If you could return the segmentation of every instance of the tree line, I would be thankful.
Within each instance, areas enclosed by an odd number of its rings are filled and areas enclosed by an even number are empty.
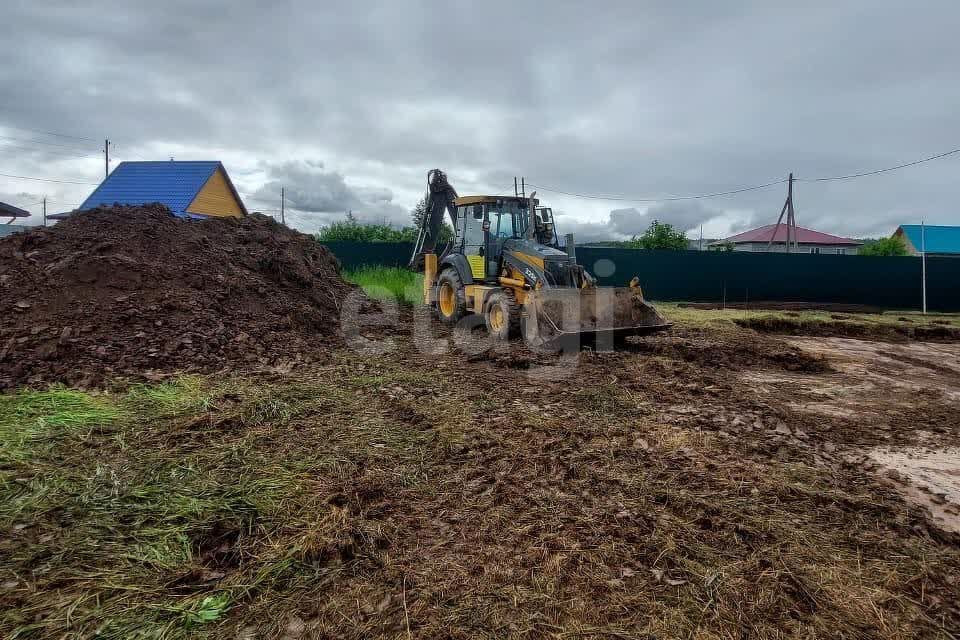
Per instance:
[[[411,211],[411,225],[396,227],[386,224],[360,222],[352,213],[348,213],[342,221],[335,222],[321,229],[315,236],[319,242],[343,241],[364,243],[415,242],[426,213],[426,198],[422,198]],[[603,246],[652,250],[689,250],[689,241],[684,231],[678,230],[668,223],[653,219],[644,233],[632,236],[629,240],[603,242]],[[896,236],[882,239],[865,239],[857,254],[875,256],[904,256],[909,254],[902,238]],[[710,250],[725,252],[734,251],[734,245],[728,241],[713,244]],[[445,243],[453,237],[453,229],[445,222],[441,231],[440,244]]]
[[[426,215],[426,198],[422,198],[411,211],[411,225],[397,227],[387,224],[382,224],[361,222],[351,213],[347,213],[343,221],[337,221],[321,229],[316,235],[317,240],[321,242],[329,242],[342,241],[366,243],[407,242],[415,242],[420,228]],[[445,222],[441,230],[439,242],[444,243],[453,238],[453,229]]]

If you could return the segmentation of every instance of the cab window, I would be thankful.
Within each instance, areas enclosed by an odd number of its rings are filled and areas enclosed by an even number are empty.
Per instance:
[[[482,205],[475,205],[477,206],[467,207],[467,213],[464,224],[463,247],[464,252],[469,255],[477,254],[484,243],[484,233],[483,224],[484,218]]]
[[[510,211],[503,211],[498,214],[498,223],[496,236],[499,238],[510,238],[514,237],[513,216]]]

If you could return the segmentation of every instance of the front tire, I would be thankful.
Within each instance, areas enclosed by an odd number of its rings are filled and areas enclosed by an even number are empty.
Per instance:
[[[437,315],[442,322],[450,326],[456,325],[459,320],[466,314],[466,299],[464,285],[457,271],[451,267],[442,271],[437,281],[436,304]]]
[[[484,317],[487,330],[492,337],[498,340],[506,341],[520,335],[520,309],[516,302],[514,292],[508,289],[490,293],[484,307]]]

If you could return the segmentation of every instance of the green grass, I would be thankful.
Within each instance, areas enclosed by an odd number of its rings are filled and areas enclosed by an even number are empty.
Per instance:
[[[206,382],[202,378],[195,376],[184,376],[171,381],[153,385],[139,384],[131,386],[123,399],[123,405],[135,412],[165,418],[195,412],[209,408],[210,397]]]
[[[346,280],[360,286],[369,297],[381,300],[397,300],[402,303],[412,305],[419,304],[422,298],[422,288],[423,276],[404,268],[377,266],[363,266],[356,269],[348,270],[343,274]]]
[[[48,447],[57,439],[72,434],[79,434],[114,423],[121,416],[121,411],[103,396],[97,396],[61,387],[55,387],[44,391],[27,390],[12,396],[0,396],[0,465],[5,466],[30,459],[35,449]]]
[[[58,387],[0,395],[0,541],[0,596],[0,637],[186,638],[207,636],[233,616],[237,607],[250,607],[265,593],[281,594],[315,575],[314,557],[325,557],[353,538],[326,522],[330,509],[323,497],[332,490],[317,481],[342,482],[356,474],[359,465],[376,470],[385,480],[407,488],[423,481],[422,452],[435,439],[430,433],[384,417],[383,411],[355,392],[358,382],[338,376],[309,383],[266,384],[245,379],[186,376],[157,384],[138,384],[113,392],[88,392]],[[305,416],[325,415],[324,420],[304,422]],[[361,526],[357,535],[374,536]],[[202,578],[212,572],[225,578]],[[408,462],[395,464],[398,453]]]

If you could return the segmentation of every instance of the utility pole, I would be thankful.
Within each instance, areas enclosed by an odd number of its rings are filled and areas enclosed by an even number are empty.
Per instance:
[[[790,247],[791,235],[794,244],[794,248],[799,252],[797,233],[797,227],[795,219],[795,214],[793,202],[793,189],[794,179],[791,171],[788,178],[788,225],[787,250],[790,251]]]
[[[109,176],[109,153],[110,143],[109,139],[105,139],[104,151],[105,157],[105,178]]]
[[[927,313],[927,297],[926,274],[926,262],[925,239],[925,221],[921,220],[921,247],[922,269],[922,311],[925,316]]]
[[[791,251],[791,225],[790,221],[792,208],[790,203],[792,199],[792,172],[788,181],[788,195],[786,203],[788,208],[787,215],[786,242],[786,251],[789,255]]]
[[[281,186],[281,220],[282,224],[285,224],[285,190],[283,186]]]
[[[46,196],[44,196],[43,201],[43,225],[45,228],[47,221],[47,217],[46,219],[47,214],[46,207],[47,200]]]
[[[698,247],[698,251],[702,251],[703,233],[703,226],[701,223],[700,228],[700,230]]]
[[[793,187],[794,179],[791,171],[788,178],[788,195],[782,209],[777,223],[769,241],[767,249],[769,251],[775,239],[786,213],[787,234],[786,241],[786,252],[791,253],[791,240],[795,249],[799,250],[794,208],[793,205]]]
[[[514,185],[515,197],[518,197],[519,195],[518,185],[517,178],[518,177],[514,176]]]

